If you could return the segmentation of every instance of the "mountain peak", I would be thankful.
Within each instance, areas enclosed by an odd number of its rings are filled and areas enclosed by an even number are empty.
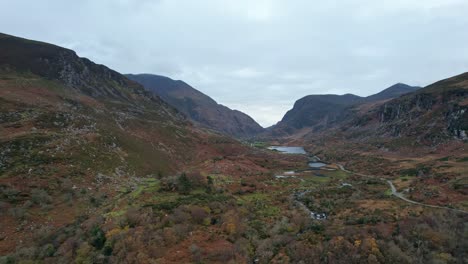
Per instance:
[[[421,88],[422,87],[415,86],[411,86],[404,83],[397,83],[385,89],[378,93],[369,96],[364,99],[365,102],[371,102],[376,101],[385,100],[401,96],[401,95],[413,92]]]

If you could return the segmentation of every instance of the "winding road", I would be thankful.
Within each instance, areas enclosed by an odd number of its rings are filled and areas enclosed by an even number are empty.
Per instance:
[[[402,193],[398,192],[392,181],[388,180],[386,180],[383,178],[377,178],[379,179],[387,182],[391,189],[391,191],[392,195],[404,201],[409,203],[426,207],[442,209],[450,210],[453,211],[468,214],[468,211],[447,207],[442,206],[432,205],[426,204],[411,200],[405,197]],[[364,177],[366,177],[375,179],[378,177],[375,177],[368,175],[353,172],[346,169],[340,164],[336,164],[340,170],[349,173]]]

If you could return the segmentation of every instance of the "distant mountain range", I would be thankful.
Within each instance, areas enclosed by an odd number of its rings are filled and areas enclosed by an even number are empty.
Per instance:
[[[143,85],[149,91],[159,96],[165,101],[173,106],[190,118],[193,121],[204,126],[229,135],[240,138],[247,138],[262,132],[263,128],[254,120],[249,116],[239,111],[231,109],[218,103],[210,97],[195,89],[183,81],[177,80],[173,80],[167,77],[150,74],[126,74],[127,77]]]
[[[346,116],[346,112],[350,106],[375,102],[386,100],[401,96],[401,95],[415,91],[421,88],[398,83],[376,94],[366,97],[361,97],[353,94],[337,95],[330,94],[326,95],[308,95],[296,101],[292,109],[287,112],[279,123],[269,129],[268,134],[275,136],[282,136],[291,134],[303,128],[309,128],[315,131],[325,129],[329,127],[333,124],[341,120]]]

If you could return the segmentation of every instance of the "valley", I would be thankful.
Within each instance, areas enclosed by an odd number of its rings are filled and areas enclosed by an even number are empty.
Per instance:
[[[0,33],[0,263],[465,263],[468,259],[468,150],[468,77],[466,73],[421,88],[398,84],[368,98],[351,95],[310,95],[299,100],[277,125],[264,130],[247,115],[224,107],[183,82],[152,75],[146,86],[140,78],[122,74],[77,55],[73,50]]]

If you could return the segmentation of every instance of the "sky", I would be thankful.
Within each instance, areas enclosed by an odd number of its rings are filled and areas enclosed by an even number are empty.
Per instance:
[[[85,57],[123,73],[152,73],[183,80],[222,104],[247,113],[264,127],[277,123],[299,98],[312,94],[339,94],[352,93],[363,96],[376,93],[398,82],[421,86],[468,71],[468,0],[330,0],[326,1],[304,0],[42,0],[0,0],[0,32],[52,43],[75,50],[79,56]]]

